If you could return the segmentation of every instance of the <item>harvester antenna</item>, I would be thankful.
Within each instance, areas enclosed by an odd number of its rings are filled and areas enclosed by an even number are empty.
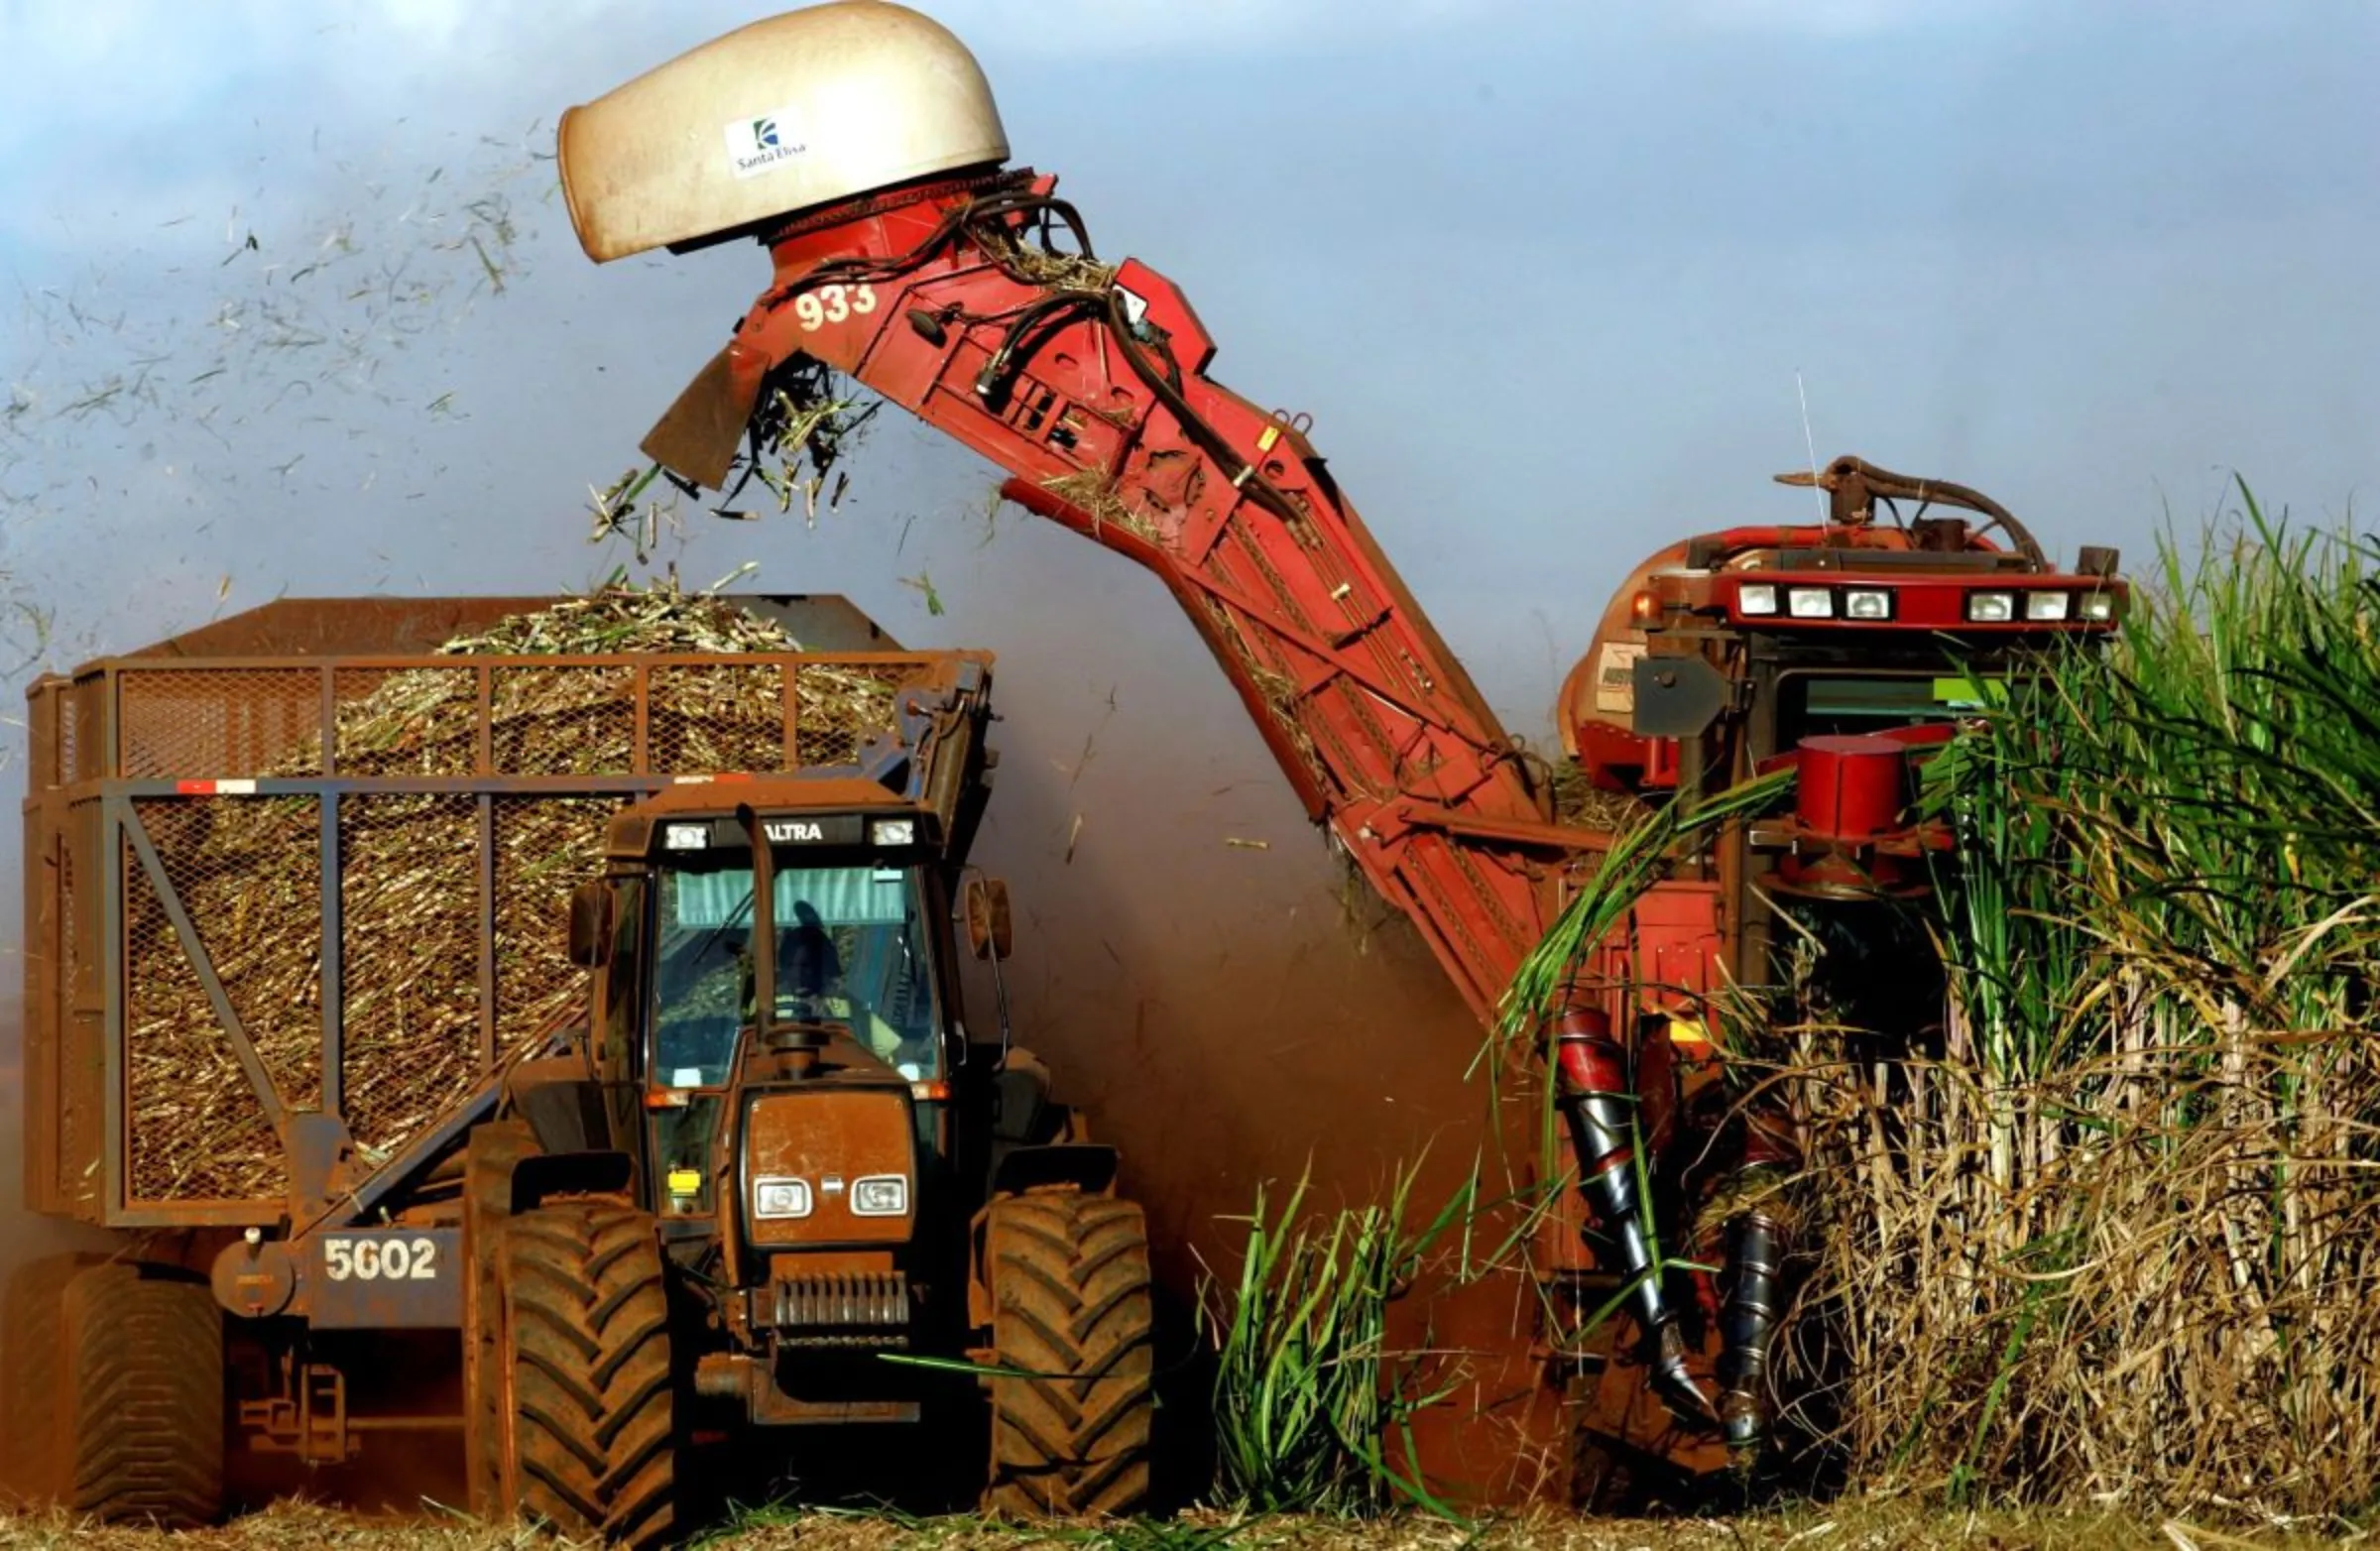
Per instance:
[[[1828,521],[1828,502],[1820,484],[1819,462],[1816,456],[1814,437],[1802,372],[1798,367],[1795,372],[1796,384],[1815,498],[1821,509],[1821,527]]]

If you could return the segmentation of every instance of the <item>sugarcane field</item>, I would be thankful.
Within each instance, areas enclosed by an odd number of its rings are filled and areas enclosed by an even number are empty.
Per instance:
[[[811,0],[793,3],[1,6],[1,228],[0,644],[22,702],[0,744],[20,800],[0,982],[0,1551],[1864,1551],[2350,1546],[2380,1532],[2380,551],[2362,515],[2380,446],[2369,7],[1685,0],[1657,7]]]

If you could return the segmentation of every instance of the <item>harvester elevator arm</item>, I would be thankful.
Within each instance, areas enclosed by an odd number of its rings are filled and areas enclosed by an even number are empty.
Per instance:
[[[1074,209],[1051,196],[1054,179],[1027,174],[900,191],[799,219],[770,237],[775,276],[725,349],[649,436],[646,450],[684,478],[721,485],[748,423],[802,356],[847,374],[1010,471],[1003,495],[1148,567],[1168,586],[1223,666],[1314,819],[1326,825],[1380,895],[1414,921],[1471,1006],[1488,1018],[1515,967],[1551,920],[1554,874],[1604,837],[1551,823],[1541,785],[1332,479],[1295,419],[1262,411],[1204,376],[1215,346],[1179,290],[1139,262],[1094,263]]]

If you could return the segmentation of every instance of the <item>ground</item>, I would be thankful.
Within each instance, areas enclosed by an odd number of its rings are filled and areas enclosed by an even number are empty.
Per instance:
[[[2218,1510],[2189,1517],[2138,1518],[2098,1512],[2010,1514],[1948,1512],[1890,1499],[1736,1518],[1639,1521],[1537,1517],[1472,1527],[1409,1516],[1368,1523],[1293,1517],[1236,1520],[1209,1514],[1103,1529],[998,1530],[972,1520],[899,1520],[841,1514],[759,1513],[697,1542],[700,1551],[1024,1551],[1028,1547],[1072,1546],[1087,1551],[1923,1551],[1954,1546],[1988,1551],[2230,1551],[2249,1546],[2279,1551],[2366,1542],[2369,1532],[2348,1524],[2225,1525]],[[525,1529],[495,1529],[458,1520],[378,1521],[312,1506],[280,1506],[213,1531],[177,1533],[82,1526],[59,1516],[0,1517],[0,1551],[289,1551],[316,1547],[363,1551],[518,1551],[553,1544]]]

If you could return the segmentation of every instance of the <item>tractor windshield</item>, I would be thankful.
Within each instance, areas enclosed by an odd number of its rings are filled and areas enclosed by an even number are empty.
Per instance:
[[[920,876],[917,869],[863,866],[777,867],[774,888],[776,1019],[837,1021],[912,1081],[940,1077],[943,1057]],[[665,870],[658,879],[652,1081],[660,1088],[714,1088],[725,1084],[740,1029],[753,1021],[756,976],[753,955],[753,873],[747,869]]]

